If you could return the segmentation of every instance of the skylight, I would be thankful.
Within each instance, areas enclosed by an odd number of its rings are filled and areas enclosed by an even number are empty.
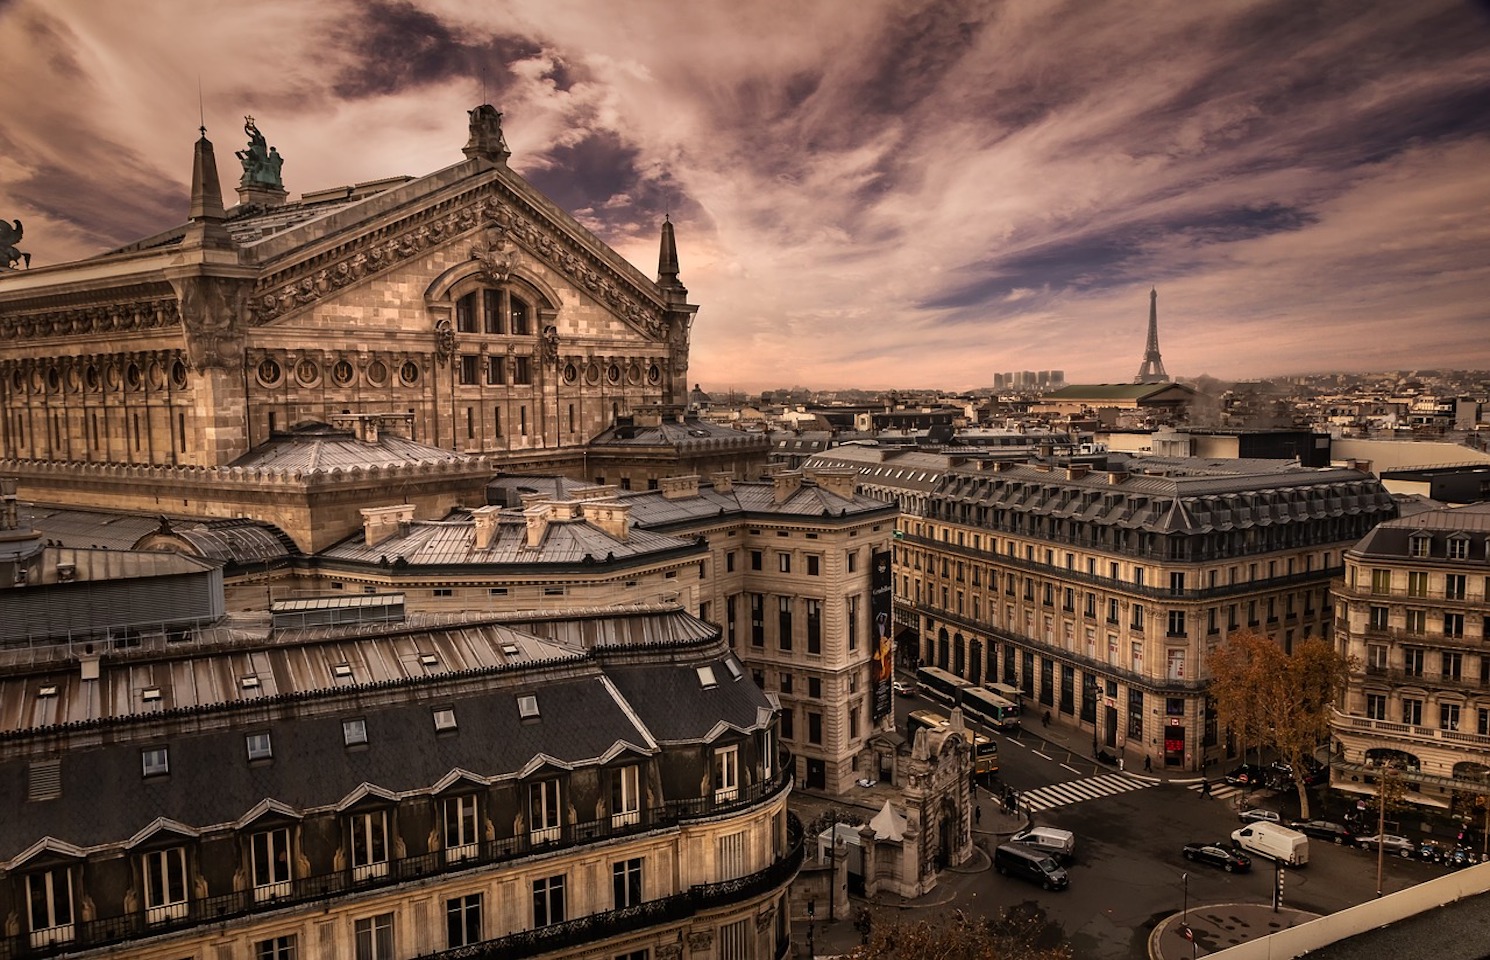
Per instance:
[[[696,668],[698,677],[702,687],[705,689],[710,689],[716,686],[718,682],[711,665],[704,665]]]
[[[724,662],[731,675],[734,680],[739,680],[743,676],[743,672],[739,663],[734,657],[728,657]]]
[[[457,729],[456,717],[453,708],[436,708],[433,713],[434,725],[437,732],[449,732]]]
[[[143,701],[148,702],[155,702],[160,700],[162,695],[160,688],[156,687],[142,689],[141,696]]]
[[[242,689],[247,690],[256,689],[260,687],[260,681],[257,675],[248,675],[240,678],[240,685]]]
[[[258,732],[245,735],[245,740],[248,759],[251,761],[272,759],[272,744],[270,732]]]
[[[368,739],[365,718],[355,718],[354,719],[344,720],[342,724],[343,728],[344,745],[353,746],[367,743]]]
[[[537,697],[533,695],[524,695],[517,698],[518,707],[521,718],[525,720],[538,718],[540,714]]]
[[[421,665],[427,668],[434,667],[439,664],[439,659],[434,653],[421,653],[419,657],[419,661]]]
[[[334,676],[338,678],[351,678],[353,674],[350,664],[346,663],[341,663],[333,666],[332,671]]]

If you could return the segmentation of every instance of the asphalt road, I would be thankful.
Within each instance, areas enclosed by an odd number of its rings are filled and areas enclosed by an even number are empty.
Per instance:
[[[1076,860],[1069,868],[1071,884],[1067,891],[1051,893],[1023,881],[1003,878],[990,870],[975,874],[959,885],[958,907],[984,915],[1015,904],[1040,913],[1082,960],[1135,960],[1147,957],[1147,937],[1157,921],[1188,906],[1241,902],[1270,903],[1275,875],[1272,862],[1256,856],[1251,874],[1228,874],[1218,868],[1186,862],[1180,848],[1190,840],[1225,840],[1239,824],[1233,797],[1204,798],[1190,785],[1175,783],[1144,784],[1139,776],[1125,776],[1054,744],[1046,745],[1030,731],[1012,739],[999,734],[1002,781],[1038,803],[1033,822],[1070,830],[1078,836]],[[1284,872],[1284,902],[1293,908],[1324,914],[1375,898],[1376,854],[1311,839],[1309,865]],[[1442,867],[1387,857],[1382,889],[1390,893],[1441,874]],[[1283,811],[1285,817],[1296,816],[1296,797],[1262,794],[1251,798]],[[900,698],[904,710],[916,708],[915,698]]]

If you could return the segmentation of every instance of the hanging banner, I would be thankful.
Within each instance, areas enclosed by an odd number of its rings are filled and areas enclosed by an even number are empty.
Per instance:
[[[892,608],[893,598],[892,551],[871,553],[871,585],[870,606],[871,618],[874,624],[876,644],[872,669],[873,717],[876,721],[890,714],[893,708],[892,687],[894,676],[893,621]]]

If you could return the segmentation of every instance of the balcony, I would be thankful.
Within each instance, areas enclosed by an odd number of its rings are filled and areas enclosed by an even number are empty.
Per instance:
[[[1462,675],[1456,678],[1425,670],[1414,672],[1399,668],[1390,668],[1374,665],[1367,665],[1363,672],[1365,677],[1385,682],[1395,686],[1410,686],[1430,690],[1452,690],[1470,693],[1482,693],[1490,690],[1478,677]]]
[[[377,863],[382,873],[364,875],[348,870],[277,882],[173,905],[170,911],[146,910],[0,937],[0,960],[19,960],[99,947],[139,938],[214,924],[298,904],[322,904],[344,895],[364,896],[367,892],[483,865],[498,865],[536,854],[552,855],[603,839],[634,836],[675,829],[687,822],[749,810],[784,794],[792,787],[794,762],[790,752],[781,750],[774,778],[739,788],[735,799],[717,804],[711,796],[675,801],[639,811],[637,821],[617,826],[608,818],[561,826],[554,841],[535,845],[528,834],[460,846],[459,851],[474,853],[454,859],[444,850]],[[683,918],[706,906],[747,898],[790,882],[801,865],[803,846],[801,823],[788,814],[788,852],[762,872],[737,880],[695,887],[684,893],[631,908],[584,918],[445,953],[441,957],[525,957],[557,948],[571,942],[584,943],[598,936],[616,935],[676,917]],[[464,952],[507,942],[512,944],[482,952]]]
[[[546,953],[592,946],[602,941],[656,925],[681,922],[703,909],[714,911],[723,906],[744,902],[786,887],[795,879],[804,859],[805,847],[802,824],[795,815],[788,814],[787,827],[788,837],[787,848],[777,860],[757,873],[727,881],[693,886],[687,891],[627,908],[599,913],[429,955],[432,960],[520,960]]]
[[[1334,711],[1332,726],[1339,731],[1388,738],[1399,741],[1423,744],[1433,744],[1448,750],[1466,749],[1490,750],[1490,736],[1469,733],[1374,719]]]

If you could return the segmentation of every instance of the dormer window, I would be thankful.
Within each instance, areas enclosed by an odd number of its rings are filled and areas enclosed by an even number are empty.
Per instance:
[[[454,733],[457,729],[457,722],[453,707],[436,708],[433,713],[434,726],[437,733]]]
[[[75,936],[73,900],[72,870],[67,867],[57,867],[27,875],[26,880],[27,905],[30,922],[30,947],[41,948],[54,943],[71,942]]]
[[[147,778],[162,777],[169,773],[168,749],[164,746],[148,747],[141,752],[142,762],[142,775]]]
[[[1452,560],[1464,560],[1469,558],[1469,536],[1462,534],[1455,534],[1448,539],[1448,558]]]
[[[520,716],[522,720],[533,720],[538,719],[540,715],[537,697],[533,695],[525,695],[517,697],[517,703]]]
[[[271,736],[268,731],[249,733],[245,737],[247,756],[250,761],[266,761],[271,760],[273,756]]]
[[[1419,532],[1412,535],[1409,539],[1409,555],[1413,558],[1425,558],[1430,556],[1431,536],[1426,533]]]

